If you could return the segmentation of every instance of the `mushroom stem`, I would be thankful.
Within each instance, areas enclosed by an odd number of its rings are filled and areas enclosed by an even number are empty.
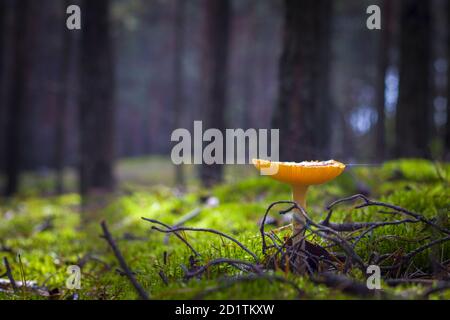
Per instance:
[[[294,236],[292,240],[293,242],[293,248],[299,246],[300,251],[305,249],[305,244],[304,239],[305,231],[304,227],[306,223],[306,219],[300,211],[299,209],[295,208],[293,211],[292,224],[293,234]],[[308,185],[293,185],[293,200],[302,207],[306,209],[306,194],[308,189]],[[306,272],[306,266],[303,259],[299,255],[293,260],[298,273],[302,274]]]
[[[293,216],[292,222],[293,230],[293,234],[296,235],[293,239],[293,243],[294,245],[302,241],[304,237],[305,230],[302,231],[306,222],[304,217],[298,209],[294,209],[293,214],[297,216],[296,220]],[[300,205],[304,208],[306,208],[306,194],[308,189],[308,185],[292,185],[293,193],[293,201]]]
[[[304,208],[306,207],[306,194],[308,190],[308,186],[299,184],[300,185],[293,185],[293,200]]]

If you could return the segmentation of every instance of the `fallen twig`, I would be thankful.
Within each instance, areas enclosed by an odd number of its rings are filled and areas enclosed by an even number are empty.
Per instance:
[[[166,275],[163,270],[160,270],[158,274],[159,274],[160,277],[165,285],[169,285],[169,281]]]
[[[110,233],[108,229],[105,221],[101,221],[101,225],[103,232],[103,237],[108,243],[112,249],[121,267],[132,284],[136,290],[140,298],[148,301],[149,297],[147,293],[138,282],[135,277],[133,273],[127,264],[115,242]]]
[[[81,269],[82,268],[90,261],[94,261],[99,263],[103,265],[106,270],[110,270],[111,268],[111,266],[106,262],[101,259],[95,255],[90,253],[87,253],[77,261],[78,262],[74,264],[78,265]]]
[[[4,257],[3,260],[6,270],[6,274],[15,293],[16,291],[17,293],[18,288],[16,283],[13,277],[12,273],[7,257]]]
[[[413,212],[401,207],[391,204],[377,201],[373,201],[369,199],[365,196],[361,194],[357,194],[350,197],[345,198],[337,200],[330,204],[327,208],[329,210],[335,206],[341,203],[346,202],[353,201],[357,199],[363,199],[363,204],[355,206],[355,209],[358,209],[371,206],[377,206],[387,208],[399,212],[403,214],[414,218],[438,230],[443,233],[450,235],[450,231],[442,227],[427,219],[421,215]]]
[[[450,236],[448,236],[438,239],[437,239],[417,248],[414,250],[403,256],[399,259],[400,261],[391,266],[382,266],[381,269],[386,270],[392,270],[400,268],[404,264],[409,262],[413,257],[427,249],[434,246],[445,242],[450,241]]]
[[[153,229],[166,234],[174,234],[187,243],[194,253],[196,252],[179,233],[184,231],[207,232],[219,235],[232,241],[254,258],[256,263],[246,261],[220,257],[200,266],[195,263],[188,268],[181,264],[186,279],[201,275],[214,265],[227,264],[249,274],[226,278],[224,283],[201,292],[196,297],[197,299],[229,287],[239,282],[263,279],[278,281],[288,283],[302,295],[303,291],[294,283],[285,278],[267,274],[264,270],[281,267],[287,273],[292,272],[296,273],[295,260],[300,258],[304,261],[313,282],[323,284],[350,294],[368,297],[390,297],[387,292],[372,290],[367,288],[366,284],[345,276],[329,272],[331,270],[339,270],[345,274],[354,265],[365,273],[369,264],[379,264],[393,258],[392,266],[381,265],[381,269],[393,278],[385,281],[392,286],[402,283],[415,283],[430,284],[434,283],[432,279],[425,279],[431,276],[419,269],[413,272],[409,270],[414,262],[413,258],[420,253],[436,245],[450,241],[450,231],[437,224],[433,219],[427,219],[421,215],[391,204],[370,200],[366,196],[357,194],[351,197],[340,199],[332,203],[328,207],[329,212],[324,220],[319,223],[313,221],[302,206],[292,201],[277,201],[270,204],[261,219],[259,231],[261,236],[262,254],[267,255],[269,247],[271,256],[265,256],[264,265],[258,265],[258,256],[240,242],[229,235],[213,229],[184,227],[180,226],[191,217],[197,214],[191,212],[172,227],[155,219],[141,218],[162,227],[152,226]],[[427,243],[407,253],[400,249],[393,253],[381,254],[374,252],[365,260],[354,250],[358,242],[375,229],[388,226],[395,226],[415,223],[422,223],[444,234],[443,237]],[[304,218],[302,232],[309,230],[308,236],[317,236],[326,242],[325,247],[305,240],[305,247],[293,246],[292,239],[295,235],[281,239],[273,233],[265,233],[265,225],[269,214],[274,207],[281,204],[285,205],[283,210],[278,212],[282,215],[297,209]],[[339,223],[331,223],[331,219],[334,208],[337,204],[362,198],[364,204],[356,205],[356,209],[372,206],[387,208],[379,213],[394,215],[407,216],[402,219],[387,221]],[[448,282],[440,282],[438,286],[430,289],[423,293],[424,298],[434,293],[449,289]],[[328,247],[339,247],[343,252],[334,253],[327,251]],[[423,238],[411,240],[415,242],[429,239]],[[266,236],[271,242],[268,246]],[[166,282],[163,274],[159,276]],[[400,277],[404,271],[405,278]],[[383,238],[395,237],[388,235]],[[317,273],[325,270],[328,272],[322,273]]]
[[[190,250],[197,256],[201,256],[190,244],[190,243],[179,234],[176,232],[173,234],[189,247]],[[164,227],[168,230],[172,230],[172,228],[168,225],[164,223],[157,220],[151,219],[146,218],[142,217],[143,220],[148,221],[153,223],[158,224]]]
[[[262,253],[265,254],[267,247],[265,239],[265,223],[268,215],[270,211],[275,205],[284,204],[289,204],[292,206],[287,209],[288,210],[284,210],[279,214],[283,214],[288,212],[294,209],[295,207],[294,205],[295,203],[291,201],[287,201],[281,200],[283,201],[277,201],[270,204],[265,213],[261,221],[260,230],[260,232],[262,240]]]
[[[181,218],[179,221],[174,224],[171,228],[175,228],[183,226],[185,223],[193,219],[198,216],[201,212],[201,210],[200,208],[196,208],[190,212],[182,217]],[[167,233],[164,238],[163,242],[167,245],[169,240],[170,234],[171,233]]]
[[[344,223],[340,224],[330,223],[326,223],[322,222],[320,225],[326,226],[336,231],[341,232],[346,232],[355,231],[366,228],[373,228],[373,229],[389,225],[397,225],[407,223],[417,223],[421,221],[414,219],[415,220],[409,219],[405,219],[403,220],[390,221],[380,222],[362,222]]]
[[[237,266],[242,265],[244,265],[248,267],[256,273],[261,273],[262,271],[260,267],[249,262],[243,260],[233,259],[224,258],[220,258],[218,259],[212,260],[207,263],[203,266],[200,267],[196,270],[192,272],[188,271],[186,274],[186,278],[191,278],[199,275],[203,273],[208,270],[209,267],[220,264],[225,263],[238,268],[239,270],[243,269]]]
[[[239,241],[232,237],[224,233],[217,230],[206,228],[198,228],[186,227],[170,228],[170,226],[168,230],[163,230],[157,227],[153,226],[152,229],[165,233],[175,233],[179,231],[206,232],[216,234],[224,237],[234,242],[235,243],[245,251],[248,253],[258,262],[259,260],[255,253],[254,253]],[[153,219],[145,218],[143,217],[142,219],[148,222],[162,224],[158,221]]]
[[[414,250],[406,255],[403,259],[407,261],[409,260],[416,255],[425,250],[435,245],[440,244],[445,242],[450,241],[450,236],[447,236],[430,242]]]
[[[352,245],[353,248],[355,248],[357,244],[363,237],[377,228],[385,226],[394,225],[398,225],[406,223],[416,223],[420,222],[418,220],[404,219],[405,220],[400,220],[384,222],[377,222],[372,224],[368,229],[363,232],[357,237],[355,239]]]

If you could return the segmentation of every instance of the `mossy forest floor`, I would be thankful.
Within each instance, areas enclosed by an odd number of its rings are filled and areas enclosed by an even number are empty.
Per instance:
[[[18,196],[12,199],[0,199],[0,255],[8,259],[14,280],[19,283],[24,279],[29,285],[20,287],[14,292],[5,273],[4,263],[0,264],[0,299],[134,299],[138,297],[136,291],[121,268],[108,243],[101,236],[100,222],[104,220],[135,277],[152,299],[189,299],[201,297],[208,299],[351,299],[359,298],[382,299],[450,298],[450,241],[443,241],[421,251],[398,268],[382,269],[381,291],[372,295],[359,295],[357,285],[366,283],[367,276],[354,262],[331,273],[352,281],[349,290],[345,290],[339,281],[317,281],[316,276],[301,276],[280,265],[264,271],[268,278],[260,277],[227,263],[209,266],[205,272],[186,280],[186,269],[191,271],[219,258],[244,260],[253,263],[254,258],[232,241],[212,233],[184,231],[180,233],[201,256],[194,259],[192,251],[172,234],[164,243],[165,235],[151,228],[153,224],[142,220],[142,216],[172,225],[194,210],[200,210],[199,214],[185,223],[184,227],[211,228],[229,234],[255,253],[263,265],[267,258],[262,251],[259,224],[268,206],[277,200],[291,200],[289,187],[256,174],[256,170],[247,166],[228,168],[225,183],[209,190],[201,189],[195,181],[192,167],[186,168],[188,188],[182,192],[172,187],[173,168],[165,158],[147,158],[123,161],[118,165],[119,191],[103,206],[90,208],[88,212],[80,213],[80,196],[73,192],[58,197],[51,194],[53,178],[47,174],[28,174],[23,177],[23,188]],[[379,167],[365,167],[350,169],[334,181],[325,185],[311,187],[308,197],[308,214],[315,223],[323,221],[328,214],[327,205],[338,199],[362,193],[370,199],[396,205],[418,214],[445,230],[449,230],[450,165],[419,160],[399,160],[386,163]],[[404,223],[380,227],[366,233],[354,247],[354,252],[366,262],[373,261],[373,257],[386,257],[380,263],[381,267],[396,265],[407,254],[446,235],[425,223]],[[331,223],[385,222],[409,218],[398,213],[385,213],[389,209],[372,206],[358,209],[354,207],[364,202],[357,200],[340,204],[333,211]],[[281,228],[290,222],[274,209],[270,212],[265,231],[276,230],[279,239],[288,239],[290,228]],[[71,265],[81,265],[81,290],[66,290],[67,269]],[[308,241],[321,246],[337,256],[343,252],[342,248],[307,230]],[[67,170],[66,181],[69,192],[75,190],[74,173]],[[363,233],[366,228],[339,234],[350,241]],[[290,282],[274,281],[275,277],[286,279]],[[229,282],[239,276],[242,281]]]

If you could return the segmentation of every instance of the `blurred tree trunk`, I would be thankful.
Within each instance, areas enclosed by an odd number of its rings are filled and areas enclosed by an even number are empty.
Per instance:
[[[186,3],[185,1],[181,1],[175,0],[175,30],[174,38],[175,36],[174,55],[174,110],[175,128],[181,128],[183,125],[182,121],[183,117],[184,104],[183,93],[183,62],[185,46],[184,45],[184,35]],[[175,165],[175,183],[181,187],[185,184],[183,169],[183,165]]]
[[[390,41],[392,30],[392,1],[387,0],[383,0],[382,5],[382,28],[380,36],[379,51],[377,66],[377,73],[376,100],[376,108],[378,117],[375,132],[376,130],[376,157],[378,161],[383,161],[386,157],[386,144],[385,121],[385,83],[387,71],[389,64]]]
[[[60,51],[61,55],[60,74],[60,78],[58,90],[58,104],[56,110],[55,146],[54,163],[56,174],[55,190],[57,194],[62,194],[64,191],[64,176],[66,137],[66,121],[68,97],[69,85],[69,78],[71,50],[71,44],[73,31],[69,31],[65,27],[62,32],[62,46]],[[65,13],[66,9],[70,4],[70,0],[66,0],[61,7],[61,11]]]
[[[7,3],[4,1],[0,1],[0,154],[5,154],[4,145],[5,147],[5,125],[6,109],[5,96],[4,94],[6,91],[4,87],[5,83],[6,71],[4,60],[6,55],[6,37],[7,27],[8,27],[6,22],[8,9]],[[3,157],[0,157],[0,174],[3,174],[4,168],[4,161]]]
[[[430,157],[429,146],[430,125],[432,112],[430,99],[431,89],[431,76],[430,72],[431,56],[431,5],[430,1],[412,0],[403,0],[401,4],[401,18],[399,88],[399,98],[396,113],[396,157]]]
[[[29,29],[30,20],[32,16],[31,9],[31,1],[27,0],[15,1],[14,13],[13,32],[12,40],[13,44],[11,79],[11,87],[8,99],[8,120],[6,123],[6,164],[7,183],[5,191],[5,196],[10,196],[17,192],[22,159],[21,149],[24,126],[24,115],[26,100],[26,93],[27,75],[29,72],[28,41],[30,40]]]
[[[329,155],[329,145],[331,130],[331,120],[333,109],[330,102],[329,90],[330,31],[331,19],[332,1],[324,0],[308,0],[302,1],[286,0],[283,42],[283,51],[280,59],[278,108],[274,112],[273,126],[280,129],[280,157],[284,161],[320,159]]]
[[[3,92],[3,88],[4,66],[3,60],[5,55],[5,38],[7,25],[6,21],[7,17],[7,3],[4,1],[0,1],[0,86],[0,92]]]
[[[205,35],[203,47],[203,68],[202,72],[203,88],[205,96],[202,108],[204,130],[211,128],[215,128],[223,131],[225,128],[225,120],[227,101],[226,95],[227,87],[227,71],[230,25],[231,5],[229,0],[204,0],[205,14]],[[208,165],[202,164],[200,171],[201,180],[204,186],[209,186],[222,180],[223,172],[223,166],[219,164]]]
[[[241,69],[242,73],[242,82],[241,87],[242,93],[241,107],[239,111],[240,125],[243,128],[255,128],[256,124],[253,120],[251,115],[252,111],[253,99],[255,91],[254,77],[255,73],[255,66],[257,58],[254,49],[256,44],[260,42],[258,38],[259,33],[255,32],[256,26],[255,22],[256,18],[257,3],[252,3],[249,8],[246,19],[247,28],[243,42],[244,49],[243,59],[242,57],[243,64]]]
[[[114,131],[115,119],[114,96],[114,74],[113,51],[109,16],[110,0],[83,0],[82,5],[83,17],[82,22],[82,30],[80,47],[80,113],[80,168],[79,175],[80,181],[80,191],[83,196],[109,192],[114,189],[115,181],[113,172],[114,158]]]
[[[447,19],[447,107],[446,112],[447,110],[447,116],[445,138],[445,146],[444,155],[446,158],[446,160],[450,160],[450,1],[447,1],[446,5]]]
[[[252,49],[254,45],[251,41],[256,41],[256,37],[253,25],[252,17],[250,16],[249,23],[250,23],[247,40],[245,53],[245,57],[243,59],[245,65],[241,67],[244,69],[242,83],[242,106],[241,115],[242,117],[241,122],[243,128],[253,128],[257,125],[252,120],[251,114],[255,87],[253,79],[254,73],[255,55]]]

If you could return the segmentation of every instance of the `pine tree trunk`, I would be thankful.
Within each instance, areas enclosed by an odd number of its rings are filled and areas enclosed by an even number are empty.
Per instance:
[[[0,154],[5,154],[5,129],[6,121],[5,123],[6,113],[5,93],[6,91],[4,86],[5,84],[5,74],[6,76],[5,68],[4,59],[6,55],[5,36],[7,31],[7,27],[6,18],[7,20],[8,7],[5,1],[0,1]],[[3,174],[4,168],[4,161],[3,157],[0,157],[0,174],[4,175]]]
[[[225,128],[225,120],[227,101],[226,97],[227,85],[227,71],[231,8],[230,0],[204,0],[206,18],[205,29],[205,38],[203,48],[203,88],[205,96],[202,108],[204,130],[211,128],[215,128],[223,131]],[[223,171],[223,166],[219,164],[208,165],[202,164],[200,171],[201,180],[204,186],[208,186],[222,181]]]
[[[378,161],[383,161],[386,156],[385,110],[385,82],[387,70],[389,66],[389,60],[390,38],[392,31],[391,23],[392,25],[392,2],[388,0],[384,0],[382,6],[382,28],[380,36],[379,50],[377,71],[376,104],[377,113],[378,117],[375,132],[376,130],[376,157]]]
[[[11,89],[8,101],[8,120],[6,124],[6,163],[7,183],[5,193],[6,196],[10,196],[17,192],[22,158],[21,149],[24,126],[23,128],[23,122],[26,100],[26,91],[27,75],[29,72],[28,41],[30,40],[29,29],[29,24],[31,17],[31,2],[28,0],[23,0],[15,2],[14,13],[14,32],[12,37],[13,45],[11,77]]]
[[[446,108],[447,114],[446,128],[445,137],[445,146],[444,155],[446,160],[450,162],[450,1],[447,1],[446,9],[447,15],[447,110]]]
[[[60,50],[61,56],[59,81],[58,94],[58,105],[56,111],[55,143],[54,164],[56,173],[55,190],[56,194],[62,194],[64,191],[64,170],[66,149],[65,151],[66,143],[66,123],[69,83],[69,77],[71,54],[72,31],[65,29],[61,33],[62,39],[62,45]],[[64,13],[66,8],[70,5],[70,0],[65,0],[62,7]]]
[[[183,66],[182,64],[184,56],[184,36],[186,1],[175,1],[175,30],[174,34],[175,38],[174,63],[174,110],[175,128],[182,128],[183,110],[184,103],[183,98]],[[175,168],[175,183],[179,186],[184,186],[185,182],[183,170],[183,166],[178,164]]]
[[[429,146],[430,125],[432,112],[430,99],[431,83],[430,65],[431,61],[431,21],[430,2],[418,0],[403,0],[401,4],[401,23],[400,58],[399,83],[399,98],[396,113],[396,157],[430,157]]]
[[[280,141],[284,141],[280,148],[280,156],[283,161],[295,161],[320,159],[329,155],[330,128],[333,109],[330,101],[329,90],[330,26],[332,2],[327,0],[307,1],[285,0],[285,16],[283,42],[283,51],[280,59],[278,107],[274,115],[273,126],[280,129]]]
[[[82,24],[80,63],[81,72],[80,77],[80,144],[80,191],[83,196],[92,194],[109,192],[114,189],[115,181],[113,171],[113,167],[115,155],[114,150],[114,133],[115,119],[114,96],[114,74],[113,51],[109,18],[110,0],[84,0],[82,4],[83,19]]]

